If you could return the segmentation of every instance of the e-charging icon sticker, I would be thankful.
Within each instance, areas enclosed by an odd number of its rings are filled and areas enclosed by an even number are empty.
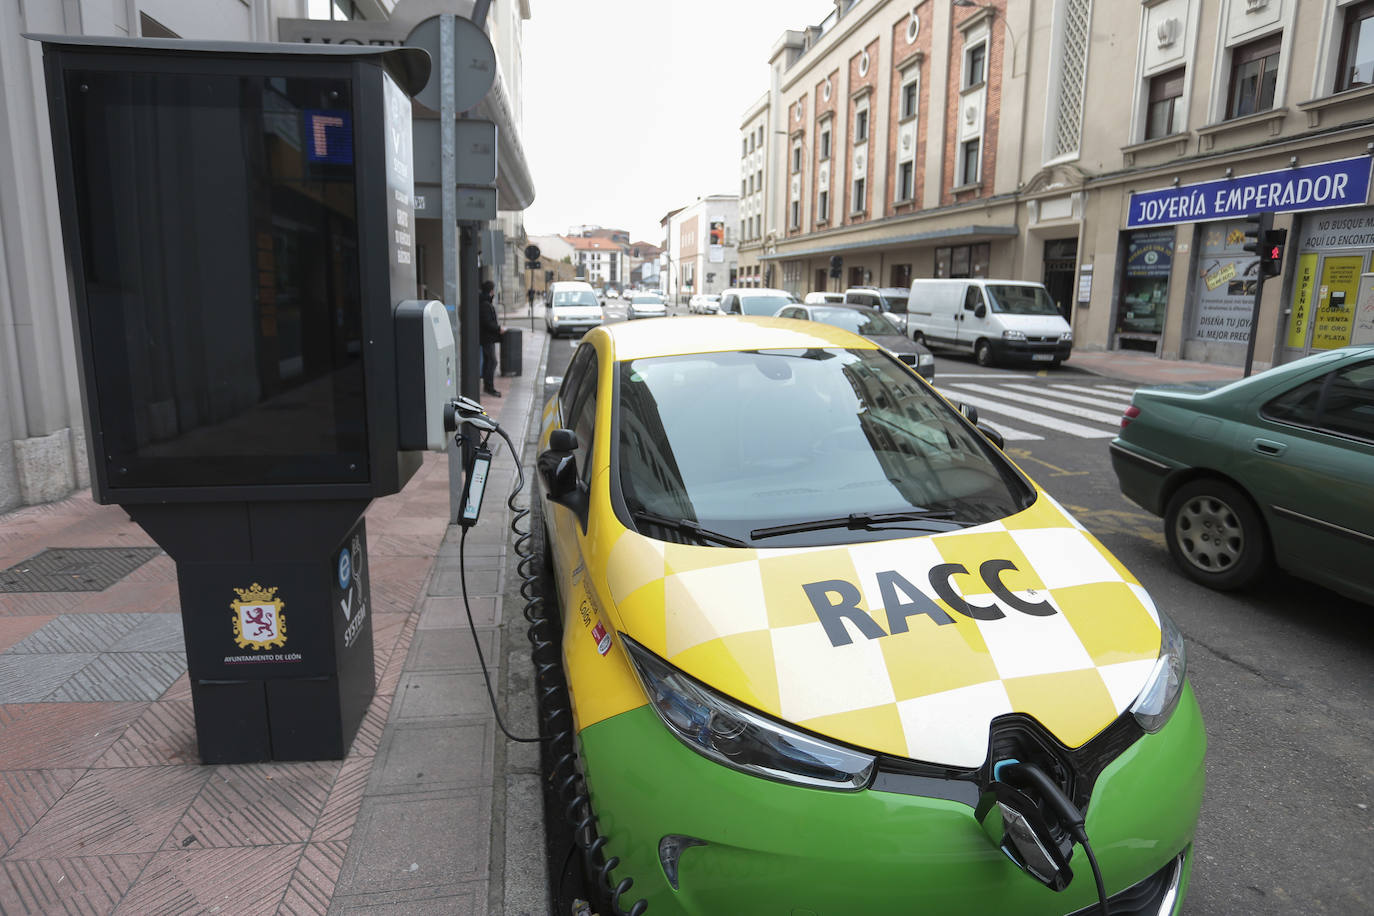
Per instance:
[[[346,590],[352,577],[352,563],[350,549],[346,547],[341,550],[338,561],[337,575],[340,588]]]

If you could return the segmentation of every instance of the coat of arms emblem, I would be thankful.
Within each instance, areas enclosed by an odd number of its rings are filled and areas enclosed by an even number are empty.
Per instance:
[[[254,582],[249,589],[234,588],[240,599],[230,603],[234,613],[233,630],[236,644],[241,648],[261,650],[283,646],[287,639],[283,600],[275,598],[276,586],[268,589]]]

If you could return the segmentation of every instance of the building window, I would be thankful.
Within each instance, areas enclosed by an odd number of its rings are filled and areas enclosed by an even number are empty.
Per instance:
[[[1337,77],[1336,92],[1374,83],[1374,0],[1350,5],[1346,10]]]
[[[828,191],[823,190],[818,193],[817,218],[817,222],[825,222],[828,218]]]
[[[864,177],[859,177],[854,180],[853,185],[852,205],[851,210],[855,213],[863,212],[866,208],[865,189],[866,191],[866,182]]]
[[[745,196],[749,191],[749,182],[746,180],[741,180],[741,197]]]
[[[988,276],[990,257],[990,243],[982,243],[973,245],[936,248],[934,277],[938,279],[950,278],[955,279]]]
[[[822,129],[820,136],[820,147],[819,158],[823,161],[829,159],[831,154],[831,132],[828,125]]]
[[[857,110],[855,116],[854,141],[856,144],[864,142],[868,139],[868,130],[869,112],[866,104]]]
[[[899,163],[897,179],[897,202],[906,202],[914,199],[914,162],[908,161]]]
[[[1153,139],[1170,135],[1179,132],[1182,128],[1180,121],[1185,72],[1184,68],[1177,69],[1152,77],[1149,83],[1149,98],[1147,114],[1146,139]]]
[[[980,172],[980,137],[963,142],[961,149],[961,157],[959,165],[959,185],[965,186],[978,184]]]
[[[966,50],[965,61],[965,77],[964,88],[969,89],[982,84],[985,80],[986,43],[980,43]]]
[[[750,153],[749,144],[750,140],[746,138],[742,140],[742,157],[746,156]]]
[[[910,264],[893,264],[890,269],[890,281],[889,286],[895,288],[909,288],[912,281],[912,272]]]
[[[790,228],[795,229],[800,228],[800,201],[795,200],[791,202],[790,215]]]
[[[792,157],[792,172],[797,173],[801,172],[802,160],[802,146],[799,144],[793,146]]]
[[[1086,61],[1090,39],[1091,0],[1064,0],[1059,22],[1059,29],[1051,53],[1052,66],[1057,67],[1057,83],[1051,81],[1056,90],[1051,102],[1052,113],[1046,155],[1051,159],[1077,154],[1080,144],[1084,90],[1086,79]]]
[[[1276,33],[1253,42],[1235,48],[1232,53],[1231,71],[1227,119],[1236,118],[1273,108],[1277,79],[1282,33]]]
[[[901,88],[900,119],[905,120],[913,117],[917,114],[918,96],[918,82],[913,79],[903,84]]]

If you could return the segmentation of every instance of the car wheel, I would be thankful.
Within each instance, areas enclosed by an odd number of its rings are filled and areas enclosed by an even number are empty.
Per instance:
[[[1196,582],[1217,590],[1229,590],[1242,587],[1254,581],[1265,568],[1269,549],[1263,518],[1245,493],[1227,482],[1210,477],[1185,483],[1170,499],[1165,512],[1165,534],[1170,554],[1183,573]]]
[[[992,366],[994,362],[992,350],[990,343],[985,339],[981,339],[975,344],[974,354],[976,362],[981,366],[988,367]]]

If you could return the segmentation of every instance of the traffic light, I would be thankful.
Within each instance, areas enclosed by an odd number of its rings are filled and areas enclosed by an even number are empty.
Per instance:
[[[1272,212],[1263,212],[1246,216],[1241,222],[1244,238],[1243,250],[1260,257],[1264,236],[1272,227]]]
[[[1287,229],[1268,229],[1263,233],[1259,262],[1259,272],[1262,277],[1275,277],[1281,273],[1284,250],[1287,233]]]
[[[840,278],[842,273],[843,258],[839,255],[832,255],[829,260],[829,276],[832,278]]]

